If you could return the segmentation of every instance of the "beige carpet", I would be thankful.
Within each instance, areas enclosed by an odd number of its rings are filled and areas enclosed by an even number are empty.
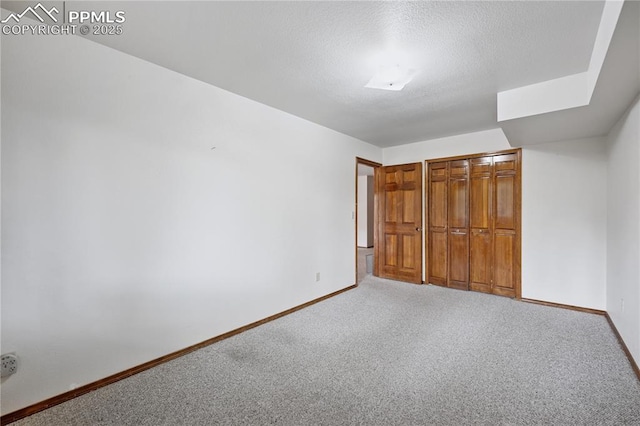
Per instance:
[[[19,421],[14,426],[267,425],[361,425],[372,426],[441,425],[640,425],[640,384],[604,317],[596,315],[519,302],[511,299],[432,286],[405,284],[368,276],[357,288],[317,304]]]

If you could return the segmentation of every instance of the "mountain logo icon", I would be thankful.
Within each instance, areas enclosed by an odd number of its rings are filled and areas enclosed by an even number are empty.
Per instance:
[[[58,23],[57,19],[53,13],[58,14],[59,12],[57,8],[53,7],[49,10],[40,3],[33,7],[29,6],[20,14],[14,13],[9,14],[4,20],[0,21],[2,24],[6,24],[11,20],[15,20],[15,23],[19,23],[21,18],[29,13],[36,18],[42,23],[46,22],[45,21],[44,15],[48,16],[53,22]]]

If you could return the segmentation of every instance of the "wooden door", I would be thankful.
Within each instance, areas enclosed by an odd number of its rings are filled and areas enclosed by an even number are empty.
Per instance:
[[[443,286],[447,286],[448,267],[447,265],[448,251],[447,247],[448,233],[448,198],[447,194],[449,174],[448,176],[449,162],[439,162],[437,163],[430,163],[428,167],[428,244],[427,249],[428,257],[427,261],[428,267],[428,273],[427,282],[437,285]]]
[[[467,290],[469,286],[469,209],[468,202],[469,164],[468,160],[450,161],[449,170],[448,201],[448,287]]]
[[[493,278],[492,293],[510,297],[520,297],[520,243],[519,239],[520,229],[520,205],[519,152],[517,153],[500,155],[493,157],[494,167],[494,193],[493,208],[494,212],[493,219],[494,232],[493,239]]]
[[[377,250],[376,263],[376,269],[380,277],[415,283],[422,283],[422,167],[421,163],[380,167],[375,170],[377,206],[378,210],[375,245]]]
[[[492,216],[493,210],[493,157],[483,157],[470,159],[470,283],[470,290],[491,293],[493,254],[492,250],[493,236]]]

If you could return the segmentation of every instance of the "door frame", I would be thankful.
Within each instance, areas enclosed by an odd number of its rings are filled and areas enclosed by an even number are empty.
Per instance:
[[[355,172],[355,202],[354,204],[355,208],[354,213],[355,223],[355,227],[354,231],[355,235],[355,284],[358,285],[358,185],[358,167],[360,164],[374,168],[374,177],[375,175],[375,169],[382,167],[381,163],[376,162],[359,157],[356,157]],[[374,232],[374,272],[375,274],[377,263],[377,257],[375,248],[377,244],[377,233]],[[377,197],[375,194],[375,187],[374,189],[374,229],[377,222]]]

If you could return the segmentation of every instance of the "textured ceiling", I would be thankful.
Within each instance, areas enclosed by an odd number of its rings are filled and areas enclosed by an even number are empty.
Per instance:
[[[587,71],[605,1],[530,1],[318,2],[118,1],[100,2],[72,2],[75,9],[125,11],[127,18],[122,36],[87,36],[97,42],[382,147],[501,127],[515,145],[605,134],[640,89],[640,60],[638,52],[640,13],[638,2],[627,1],[590,106],[497,123],[496,114],[498,92]],[[389,65],[390,54],[405,67],[419,69],[419,74],[400,92],[364,88],[382,64]],[[2,1],[2,7],[10,9],[23,9],[24,3]]]
[[[603,6],[603,1],[423,2],[164,2],[129,2],[87,3],[89,9],[125,10],[127,18],[122,36],[96,37],[95,41],[379,146],[389,146],[496,127],[496,92],[580,72],[587,70]],[[363,87],[377,70],[379,57],[389,51],[400,52],[405,66],[419,68],[421,73],[400,92],[382,91]]]

